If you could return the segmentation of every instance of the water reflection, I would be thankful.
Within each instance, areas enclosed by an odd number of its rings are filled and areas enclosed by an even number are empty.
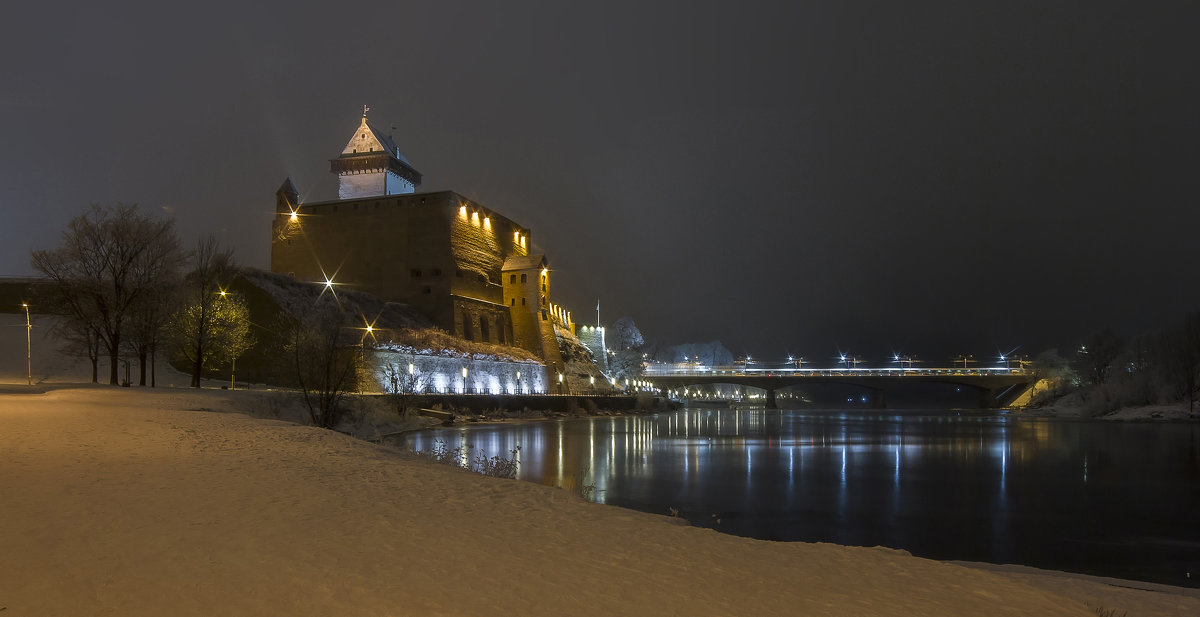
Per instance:
[[[695,408],[656,415],[568,420],[436,430],[406,436],[406,447],[428,451],[440,439],[452,447],[466,443],[501,457],[521,445],[519,478],[574,491],[594,484],[594,501],[663,514],[674,508],[695,524],[762,539],[820,541],[904,548],[925,557],[1016,563],[1194,585],[1200,576],[1186,578],[1185,571],[1200,573],[1200,470],[1197,426],[1074,422],[941,412],[855,414],[746,408],[735,410]]]

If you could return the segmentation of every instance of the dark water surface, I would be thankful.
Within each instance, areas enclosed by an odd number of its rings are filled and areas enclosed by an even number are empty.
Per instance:
[[[464,443],[502,457],[520,445],[520,479],[565,488],[595,484],[594,501],[660,514],[675,510],[695,524],[754,538],[902,548],[928,558],[1020,564],[1200,588],[1200,425],[1059,420],[949,411],[895,412],[848,412],[750,409],[691,409],[653,415],[473,426],[426,431],[405,436],[400,447],[429,451],[439,439],[454,447]]]

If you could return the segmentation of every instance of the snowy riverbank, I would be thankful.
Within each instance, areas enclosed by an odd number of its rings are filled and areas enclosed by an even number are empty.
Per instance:
[[[5,495],[4,524],[0,526],[0,606],[7,615],[385,615],[580,614],[793,615],[1096,615],[1088,604],[1138,616],[1200,614],[1200,598],[1188,590],[1139,591],[1060,574],[996,573],[912,557],[892,550],[750,540],[683,525],[673,519],[588,503],[565,491],[514,481],[488,478],[433,464],[329,431],[234,413],[258,402],[255,393],[79,387],[48,390],[46,394],[0,394],[0,494]]]
[[[1115,421],[1195,421],[1200,419],[1196,414],[1190,412],[1186,401],[1171,404],[1127,407],[1099,415],[1089,415],[1086,407],[1077,404],[1059,403],[1038,408],[1032,408],[1015,412],[1020,415],[1034,417],[1076,418]]]

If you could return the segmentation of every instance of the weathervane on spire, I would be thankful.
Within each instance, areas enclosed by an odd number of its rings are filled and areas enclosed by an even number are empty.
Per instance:
[[[368,106],[364,105],[363,108],[363,118],[366,118],[368,112],[370,108]]]

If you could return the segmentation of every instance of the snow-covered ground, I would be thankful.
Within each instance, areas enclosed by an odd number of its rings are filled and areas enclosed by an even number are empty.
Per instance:
[[[1059,573],[972,567],[921,559],[887,549],[752,540],[687,526],[679,520],[585,502],[569,492],[528,483],[488,478],[436,464],[326,430],[244,415],[270,415],[263,392],[69,385],[71,370],[44,359],[41,393],[24,393],[24,356],[0,323],[0,513],[0,611],[8,615],[629,615],[1091,615],[1099,608],[1139,616],[1200,614],[1200,593],[1135,583],[1142,589]]]

